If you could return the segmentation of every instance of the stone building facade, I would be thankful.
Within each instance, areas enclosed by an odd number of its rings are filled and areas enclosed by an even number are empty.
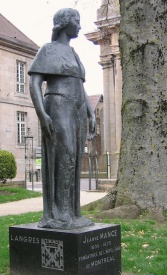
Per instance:
[[[33,146],[35,147],[39,146],[39,133],[38,120],[29,93],[29,76],[26,74],[39,47],[27,37],[12,24],[0,13],[0,149],[9,151],[13,153],[16,159],[17,165],[17,175],[15,179],[16,181],[24,180],[25,176],[25,151],[24,136],[27,135],[27,129],[29,129],[33,137]]]
[[[86,38],[96,44],[100,45],[100,60],[99,64],[103,67],[103,84],[104,106],[104,153],[108,152],[110,156],[111,173],[110,174],[112,179],[116,179],[117,175],[118,164],[120,147],[121,137],[121,115],[122,93],[122,71],[120,62],[119,41],[118,42],[119,36],[120,12],[119,11],[119,0],[101,0],[101,6],[97,12],[97,20],[95,23],[97,27],[96,31],[91,32],[86,34]]]

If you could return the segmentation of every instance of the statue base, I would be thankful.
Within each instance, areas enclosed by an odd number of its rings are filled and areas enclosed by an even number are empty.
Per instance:
[[[120,225],[100,224],[96,224],[92,226],[77,229],[67,230],[60,230],[43,228],[39,228],[36,223],[14,226],[9,227],[10,255],[10,275],[56,275],[84,275],[88,274],[95,275],[117,275],[121,274],[121,240]]]

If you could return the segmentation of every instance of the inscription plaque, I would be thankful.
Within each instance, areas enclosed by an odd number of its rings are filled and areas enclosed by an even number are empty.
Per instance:
[[[103,226],[103,230],[92,231],[94,232],[87,232],[84,234],[80,235],[80,251],[78,260],[79,262],[79,269],[88,272],[98,270],[103,270],[103,274],[117,274],[121,274],[118,268],[121,254],[120,231],[120,230],[119,226],[115,226],[105,227],[105,225],[102,225],[101,226],[101,230]],[[107,273],[110,269],[113,273]],[[106,273],[104,273],[105,268],[106,269]],[[114,272],[115,269],[115,273]]]
[[[59,230],[43,228],[39,228],[36,223],[32,224],[13,226],[9,227],[10,249],[10,275],[18,274],[25,275],[85,275],[121,275],[121,242],[120,225],[96,224],[93,226],[70,230]]]

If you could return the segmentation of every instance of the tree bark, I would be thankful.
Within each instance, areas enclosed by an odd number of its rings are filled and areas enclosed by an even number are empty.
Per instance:
[[[122,115],[122,136],[117,185],[116,206],[132,203],[138,205],[141,209],[158,208],[167,209],[167,0],[120,0],[121,17],[120,34],[120,46],[123,76],[123,92]]]

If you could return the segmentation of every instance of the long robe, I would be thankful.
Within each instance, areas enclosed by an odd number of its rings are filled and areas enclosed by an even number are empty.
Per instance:
[[[80,179],[81,161],[84,150],[87,128],[87,108],[85,98],[85,93],[83,85],[85,78],[85,73],[84,68],[73,48],[56,42],[52,42],[44,45],[37,54],[29,71],[29,75],[36,73],[43,74],[47,84],[44,100],[44,104],[45,112],[49,115],[52,120],[53,125],[53,129],[51,138],[42,137],[42,171],[43,193],[43,201],[44,209],[43,218],[40,222],[38,226],[43,227],[67,229],[76,228],[90,225],[91,221],[81,216],[80,209]]]

